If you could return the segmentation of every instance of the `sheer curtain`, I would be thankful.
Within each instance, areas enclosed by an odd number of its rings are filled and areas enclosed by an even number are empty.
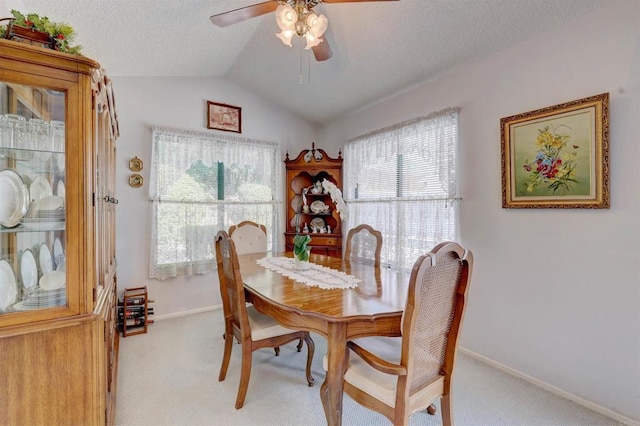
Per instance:
[[[411,269],[417,257],[426,253],[442,240],[457,240],[457,204],[459,200],[457,193],[456,166],[458,108],[451,108],[351,139],[344,149],[344,194],[349,210],[348,228],[364,223],[371,225],[383,233],[383,245],[380,264],[399,269]]]
[[[279,211],[281,207],[281,156],[278,144],[236,137],[158,127],[152,127],[152,159],[149,189],[149,199],[152,204],[152,214],[149,277],[161,280],[181,274],[205,274],[216,268],[214,241],[216,233],[244,220],[250,220],[267,226],[268,248],[279,247]]]

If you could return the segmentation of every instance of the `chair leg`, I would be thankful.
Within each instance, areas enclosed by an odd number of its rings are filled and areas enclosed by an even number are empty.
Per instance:
[[[242,353],[241,374],[238,392],[235,405],[235,408],[238,409],[242,408],[244,403],[248,387],[251,370],[252,362],[252,351],[250,345],[243,344]]]
[[[441,400],[442,421],[444,426],[449,426],[453,425],[453,421],[452,404],[451,394],[450,393],[443,396]]]
[[[305,332],[304,342],[306,342],[308,351],[306,367],[306,373],[308,384],[310,387],[314,385],[314,379],[311,373],[311,367],[315,350],[315,345],[308,332]]]
[[[224,351],[222,363],[218,379],[219,381],[223,381],[225,379],[229,363],[233,345],[233,336],[230,335],[229,338],[225,338],[224,347]]]
[[[435,405],[436,404],[430,404],[427,408],[427,413],[431,415],[435,415],[437,409]]]
[[[406,407],[402,409],[396,406],[396,410],[394,414],[393,424],[396,425],[401,425],[406,426],[408,423],[408,414],[406,410]]]
[[[300,339],[296,347],[297,348],[297,352],[301,352],[301,351],[303,344],[303,339]]]
[[[275,356],[279,356],[280,352],[280,348],[278,347],[274,347]]]

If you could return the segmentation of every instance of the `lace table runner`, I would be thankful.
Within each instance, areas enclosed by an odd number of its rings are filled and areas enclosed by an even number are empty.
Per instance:
[[[257,263],[265,268],[283,275],[296,281],[304,283],[310,286],[316,286],[325,289],[344,289],[355,288],[360,279],[354,277],[343,272],[316,264],[310,262],[310,268],[306,270],[295,269],[295,262],[293,258],[283,257],[265,257],[256,261]]]

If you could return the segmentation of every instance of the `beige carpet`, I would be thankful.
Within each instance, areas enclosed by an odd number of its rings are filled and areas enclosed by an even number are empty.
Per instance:
[[[316,385],[308,388],[304,375],[305,352],[297,353],[293,344],[283,347],[278,358],[269,348],[254,352],[250,384],[243,409],[235,410],[234,405],[239,381],[240,347],[235,345],[226,380],[222,383],[217,381],[223,350],[223,324],[220,310],[190,316],[159,321],[149,327],[149,333],[121,339],[116,414],[116,425],[326,425],[319,394],[320,385],[324,379],[322,357],[326,350],[326,342],[321,336],[313,335],[316,346],[313,368]],[[457,425],[617,425],[615,421],[552,394],[467,356],[459,355],[454,382],[454,419]],[[343,406],[343,425],[388,425],[386,418],[360,406],[345,395]],[[434,416],[416,412],[410,419],[410,425],[441,425],[439,413]]]

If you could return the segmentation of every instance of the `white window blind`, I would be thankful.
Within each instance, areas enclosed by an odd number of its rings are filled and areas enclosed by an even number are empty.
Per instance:
[[[149,198],[152,204],[152,223],[149,277],[162,280],[181,274],[205,274],[216,268],[214,240],[216,233],[242,221],[250,220],[267,226],[268,248],[279,246],[278,239],[281,233],[278,219],[281,202],[281,158],[278,144],[229,136],[155,127],[152,131],[153,150],[149,188]]]
[[[457,240],[457,204],[456,157],[458,133],[458,109],[448,109],[352,139],[344,149],[345,164],[344,171],[345,180],[344,195],[348,205],[349,213],[348,228],[364,223],[371,225],[383,233],[382,263],[394,268],[411,269],[416,259],[443,240]]]

